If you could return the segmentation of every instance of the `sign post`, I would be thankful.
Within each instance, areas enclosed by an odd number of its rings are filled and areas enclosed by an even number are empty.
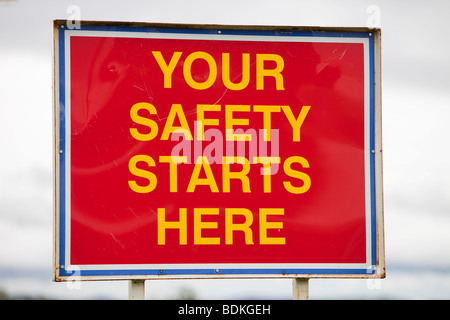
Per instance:
[[[296,278],[294,279],[293,280],[293,300],[308,300],[309,298],[309,279],[307,278]]]
[[[128,290],[129,294],[129,300],[144,300],[145,298],[145,280],[129,280],[129,286]]]
[[[240,26],[213,26],[98,22],[80,21],[80,29],[69,29],[64,21],[54,21],[55,229],[54,281],[65,281],[76,271],[80,280],[130,280],[130,296],[140,280],[159,279],[264,278],[293,278],[294,297],[307,297],[308,278],[381,278],[385,277],[381,155],[380,33],[379,29]]]

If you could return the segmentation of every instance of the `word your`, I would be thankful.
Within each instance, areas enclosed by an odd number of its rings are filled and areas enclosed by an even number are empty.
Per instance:
[[[191,88],[198,90],[202,90],[210,88],[215,82],[217,78],[217,64],[215,60],[209,53],[199,51],[189,54],[185,59],[183,65],[183,75],[186,82]],[[281,72],[284,67],[284,61],[282,57],[276,54],[256,54],[256,90],[264,90],[264,77],[274,77],[277,90],[284,90],[283,78]],[[246,88],[250,81],[250,53],[242,53],[242,78],[240,83],[233,83],[230,78],[230,53],[222,53],[222,80],[224,85],[231,90],[242,90]],[[164,88],[172,88],[172,75],[183,53],[181,52],[174,52],[169,62],[166,62],[160,51],[151,51],[156,60],[164,76]],[[208,78],[202,82],[197,82],[192,75],[192,66],[194,62],[202,60],[208,64],[209,72]],[[275,63],[275,68],[269,69],[265,67],[265,62]]]

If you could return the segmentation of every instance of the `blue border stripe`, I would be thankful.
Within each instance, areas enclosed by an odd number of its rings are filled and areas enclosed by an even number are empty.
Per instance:
[[[370,152],[370,174],[371,182],[370,180],[371,196],[371,229],[372,255],[372,265],[377,265],[377,240],[376,207],[376,188],[375,165],[375,153]],[[375,150],[375,68],[374,45],[374,35],[369,36],[369,47],[370,83],[370,150]]]
[[[66,129],[65,106],[65,99],[66,95],[65,86],[66,88],[65,79],[65,33],[64,29],[60,28],[59,33],[59,82],[60,90],[59,88],[60,118],[60,152],[59,156],[60,160],[60,210],[60,219],[59,238],[60,252],[59,259],[60,265],[65,265],[65,242],[66,232],[65,228],[66,218],[65,206],[66,202],[65,195],[66,187],[66,179],[65,175],[66,163],[66,144],[65,135]]]
[[[257,30],[235,29],[224,26],[224,29],[218,28],[213,28],[209,29],[203,28],[180,28],[162,27],[124,26],[108,26],[84,25],[78,30],[95,31],[139,32],[146,33],[168,33],[191,34],[216,34],[220,31],[221,34],[226,35],[270,36],[293,36],[316,37],[356,38],[368,38],[368,33],[364,32],[336,31],[312,31],[306,30],[300,31],[292,30],[294,31],[286,30]]]
[[[279,36],[335,37],[340,38],[369,38],[370,93],[370,150],[375,150],[375,89],[374,66],[375,59],[374,54],[374,37],[367,32],[331,31],[296,31],[250,30],[232,29],[174,28],[165,27],[159,28],[154,27],[94,26],[82,26],[82,30],[103,31],[166,33],[217,34],[220,29],[221,34],[232,35]],[[359,275],[376,273],[376,268],[355,268],[351,269],[339,268],[295,269],[284,268],[267,269],[263,268],[245,269],[222,269],[217,272],[213,269],[167,269],[163,270],[153,269],[89,270],[68,270],[60,268],[59,276],[104,276],[151,275],[284,275],[295,274],[328,275]],[[65,164],[71,159],[66,159],[66,146],[65,135],[66,123],[65,110],[66,89],[65,76],[65,33],[67,29],[63,24],[59,30],[59,73],[60,117],[60,153],[60,217],[59,243],[60,247],[59,258],[61,267],[66,264],[65,257],[66,217],[65,206],[66,202],[65,195],[66,178],[65,173]],[[377,248],[375,176],[375,155],[370,151],[370,158],[371,218],[372,266],[377,266]]]
[[[66,276],[110,276],[143,275],[155,276],[159,275],[163,276],[172,275],[280,275],[309,274],[314,275],[329,274],[344,275],[357,274],[361,275],[366,274],[375,274],[375,268],[351,269],[326,268],[316,269],[291,269],[287,268],[281,269],[259,269],[255,268],[253,269],[171,269],[145,269],[101,270],[74,270],[68,271],[66,270],[60,274]]]

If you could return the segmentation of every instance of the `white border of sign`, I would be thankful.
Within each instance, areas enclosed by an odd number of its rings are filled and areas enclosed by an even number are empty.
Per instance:
[[[275,27],[166,25],[93,22],[80,22],[81,30],[68,28],[65,21],[54,21],[54,122],[55,138],[54,145],[55,171],[54,268],[54,281],[65,281],[76,275],[78,280],[151,279],[223,278],[380,278],[385,277],[383,207],[382,190],[381,119],[381,61],[380,29]],[[70,161],[70,121],[64,121],[70,118],[70,37],[74,35],[78,36],[127,37],[177,39],[194,39],[246,41],[273,41],[362,43],[364,47],[365,98],[365,139],[366,213],[366,264],[195,264],[71,265],[70,258]],[[157,28],[157,32],[142,32],[142,28]],[[238,33],[213,32],[232,29]],[[320,36],[311,36],[313,31],[320,31]],[[163,28],[167,28],[168,32],[159,32]],[[290,33],[284,36],[282,30]],[[274,32],[282,34],[269,35]],[[334,33],[341,34],[337,38]]]

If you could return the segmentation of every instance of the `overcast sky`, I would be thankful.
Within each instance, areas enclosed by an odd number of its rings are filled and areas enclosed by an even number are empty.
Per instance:
[[[72,299],[100,297],[118,299],[127,299],[127,282],[52,283],[52,140],[52,19],[69,19],[78,9],[82,20],[96,20],[210,24],[319,26],[382,26],[382,102],[386,257],[387,277],[383,280],[310,280],[310,298],[362,298],[450,299],[450,153],[449,149],[450,129],[450,39],[449,35],[450,1],[290,1],[286,0],[190,1],[183,0],[145,1],[66,1],[0,0],[0,288],[11,294],[34,295]],[[176,296],[181,288],[189,288],[201,299],[233,299],[240,298],[291,299],[291,280],[195,280],[189,281],[147,281],[147,298],[168,298]]]

